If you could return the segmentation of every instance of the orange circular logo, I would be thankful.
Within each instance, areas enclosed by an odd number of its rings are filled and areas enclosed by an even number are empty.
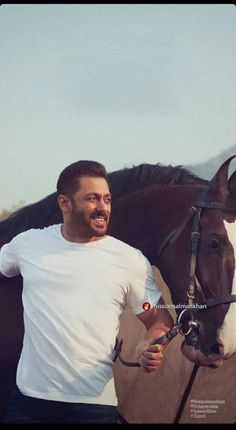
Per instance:
[[[144,302],[142,306],[142,308],[146,311],[147,311],[151,308],[151,304],[148,302]]]

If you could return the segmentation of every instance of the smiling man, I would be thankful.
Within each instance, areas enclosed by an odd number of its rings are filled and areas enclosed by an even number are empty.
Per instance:
[[[115,340],[118,333],[121,315],[126,307],[130,308],[144,324],[147,329],[145,339],[137,345],[136,352],[140,365],[147,372],[156,371],[163,357],[161,345],[151,345],[152,340],[160,336],[172,327],[173,322],[166,308],[157,309],[157,303],[163,303],[153,278],[151,265],[140,251],[107,234],[111,208],[111,197],[105,167],[98,162],[82,160],[66,167],[60,175],[57,183],[58,203],[63,215],[63,223],[50,226],[43,229],[32,229],[18,235],[10,243],[3,246],[0,255],[0,266],[1,276],[13,277],[21,274],[23,278],[23,297],[25,333],[23,347],[17,370],[17,388],[12,395],[5,423],[117,423],[116,410],[117,402],[112,369]]]
[[[86,175],[80,177],[78,190],[73,193],[61,185],[61,180],[58,181],[58,190],[59,194],[58,201],[63,214],[64,222],[62,226],[62,234],[65,239],[75,242],[89,242],[100,239],[105,236],[108,226],[111,209],[111,196],[107,182],[104,177],[95,177]]]

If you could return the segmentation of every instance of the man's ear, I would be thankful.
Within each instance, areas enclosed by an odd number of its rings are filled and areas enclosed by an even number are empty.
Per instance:
[[[58,204],[62,212],[67,213],[71,211],[72,206],[71,201],[69,197],[62,194],[61,193],[58,197]]]

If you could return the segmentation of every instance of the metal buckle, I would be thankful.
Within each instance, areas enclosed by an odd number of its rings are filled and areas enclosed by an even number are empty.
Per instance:
[[[186,332],[183,332],[182,328],[181,330],[180,328],[179,332],[182,336],[186,336],[191,332],[192,328],[192,326],[188,323],[190,327],[189,328]],[[188,311],[187,307],[186,309],[182,310],[179,316],[178,317],[177,322],[182,325],[181,319],[184,313],[184,312]]]

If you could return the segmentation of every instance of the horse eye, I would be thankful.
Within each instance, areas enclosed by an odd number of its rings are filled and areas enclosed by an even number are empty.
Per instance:
[[[219,240],[217,239],[211,239],[209,243],[210,247],[213,249],[217,249],[219,246]]]

